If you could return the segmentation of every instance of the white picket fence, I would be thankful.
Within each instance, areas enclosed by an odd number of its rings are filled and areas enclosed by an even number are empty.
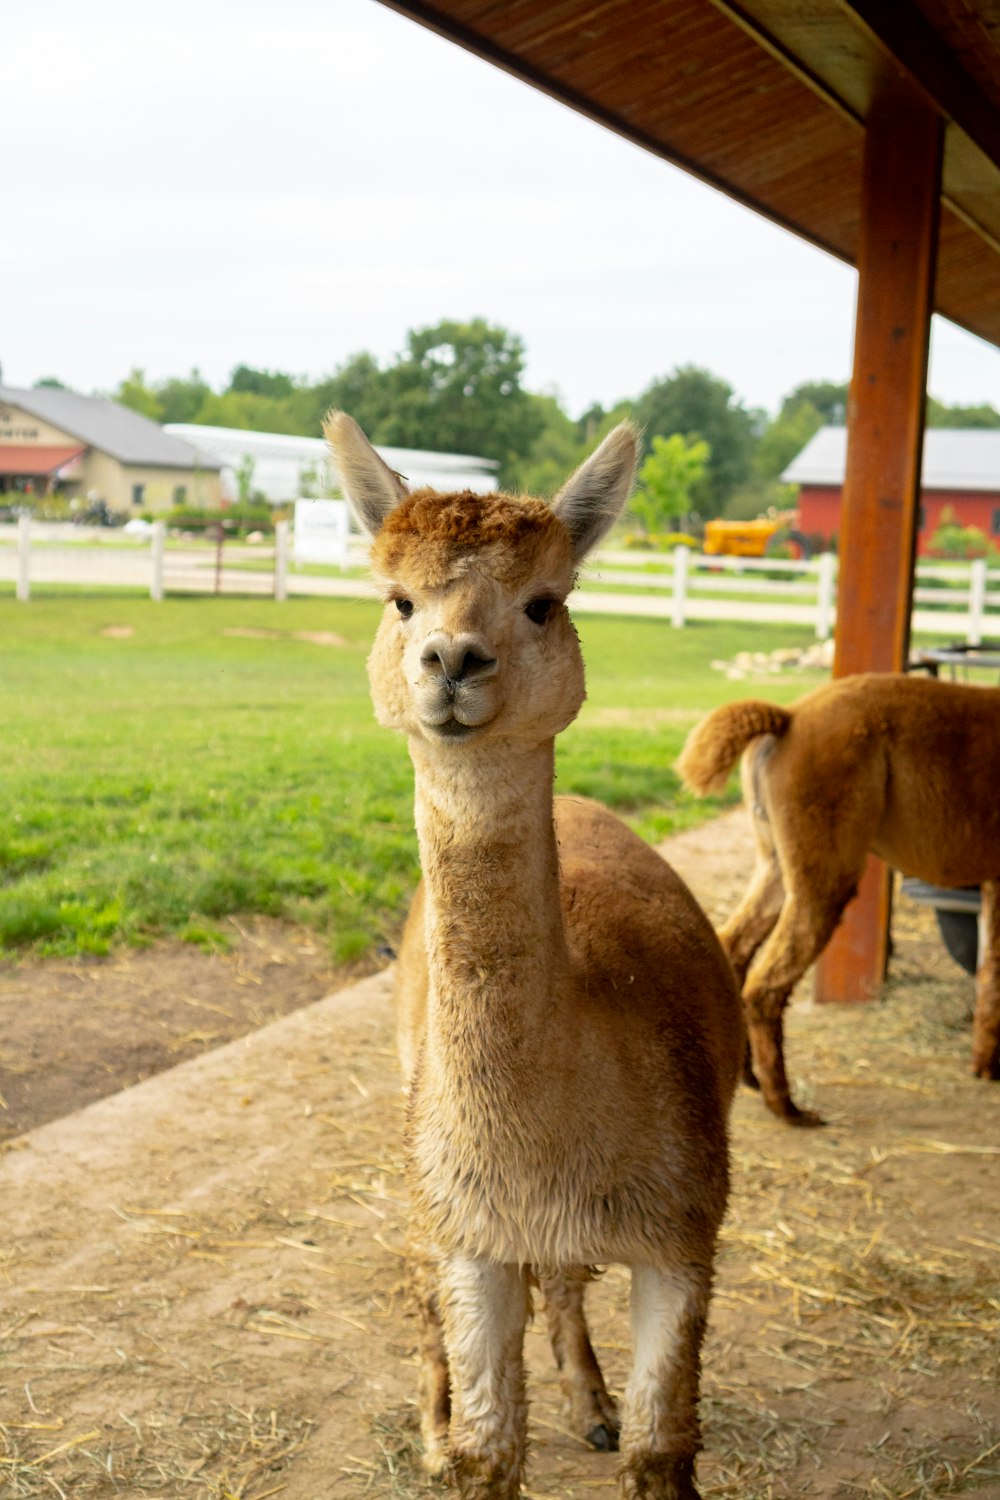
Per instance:
[[[828,552],[809,562],[766,558],[709,557],[678,545],[668,561],[649,562],[649,554],[609,550],[599,553],[574,600],[574,608],[665,616],[678,629],[690,620],[738,620],[809,625],[821,641],[831,636],[836,618],[838,559]],[[991,567],[984,558],[970,562],[917,564],[912,631],[980,644],[985,636],[1000,636],[1000,566]],[[637,571],[645,560],[648,568]]]
[[[163,521],[154,523],[150,535],[136,538],[118,531],[39,524],[22,515],[14,526],[0,526],[0,586],[12,582],[19,601],[48,586],[139,587],[156,599],[175,592],[268,594],[279,600],[294,595],[373,597],[368,581],[335,569],[300,571],[294,566],[289,525],[279,521],[273,539],[256,546],[227,541],[219,553],[212,545],[167,536]],[[679,629],[694,619],[807,625],[821,641],[832,635],[836,614],[837,558],[828,553],[808,562],[705,556],[681,545],[666,556],[610,549],[600,552],[585,573],[573,602],[574,611],[660,617]],[[971,563],[919,563],[912,620],[913,632],[976,643],[1000,636],[1000,567],[978,559]],[[362,546],[356,543],[351,561],[363,562]]]

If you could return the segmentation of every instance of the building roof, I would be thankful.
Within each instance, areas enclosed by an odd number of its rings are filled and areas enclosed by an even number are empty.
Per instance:
[[[217,469],[221,466],[209,457],[201,460],[192,446],[167,432],[155,422],[107,398],[83,395],[66,389],[45,387],[24,390],[0,385],[0,403],[15,407],[66,432],[86,445],[110,456],[127,465],[190,470],[197,467]]]
[[[981,336],[1000,345],[1000,11],[997,0],[686,0],[506,0],[384,0],[393,7],[854,265],[858,255],[865,134],[887,78],[904,79],[944,120],[944,149],[935,309]]]
[[[24,477],[46,476],[52,474],[84,453],[86,449],[80,446],[73,447],[49,445],[20,445],[0,443],[0,474]]]
[[[929,428],[925,430],[921,484],[923,490],[947,490],[1000,493],[1000,430]],[[847,433],[845,427],[825,426],[819,430],[781,475],[783,482],[804,485],[841,486],[845,480]]]
[[[312,471],[325,488],[336,488],[338,481],[326,443],[320,438],[187,424],[167,424],[165,431],[195,446],[201,454],[212,457],[216,465],[235,470],[249,457],[255,461],[251,485],[274,503],[284,503],[303,494],[303,471]],[[404,477],[412,488],[426,486],[445,491],[470,490],[484,494],[496,489],[498,464],[495,460],[471,455],[378,446],[377,451],[390,468]]]

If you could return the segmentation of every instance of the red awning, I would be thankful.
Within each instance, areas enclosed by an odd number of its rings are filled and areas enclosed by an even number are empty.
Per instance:
[[[85,446],[8,445],[0,442],[0,474],[21,477],[32,477],[49,476],[85,452]]]

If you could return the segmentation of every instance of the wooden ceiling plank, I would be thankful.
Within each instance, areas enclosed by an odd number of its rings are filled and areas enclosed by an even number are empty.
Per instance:
[[[818,74],[776,36],[754,15],[731,0],[710,0],[716,9],[747,33],[827,105],[849,122],[863,127],[863,114],[846,99],[829,81]]]

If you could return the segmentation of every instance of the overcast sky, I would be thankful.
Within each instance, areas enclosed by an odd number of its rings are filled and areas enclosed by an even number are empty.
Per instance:
[[[386,359],[401,348],[409,327],[482,315],[519,333],[526,344],[528,388],[556,391],[574,416],[592,402],[632,396],[679,364],[696,363],[726,378],[748,404],[772,409],[801,380],[849,376],[855,293],[855,273],[669,166],[370,0],[243,0],[240,6],[191,0],[155,8],[124,0],[36,0],[13,8],[4,20],[3,287],[0,350],[4,382],[17,387],[51,374],[83,391],[111,389],[135,365],[153,381],[197,367],[217,387],[240,362],[317,378],[360,349]],[[930,390],[949,402],[1000,401],[1000,351],[936,319]]]

